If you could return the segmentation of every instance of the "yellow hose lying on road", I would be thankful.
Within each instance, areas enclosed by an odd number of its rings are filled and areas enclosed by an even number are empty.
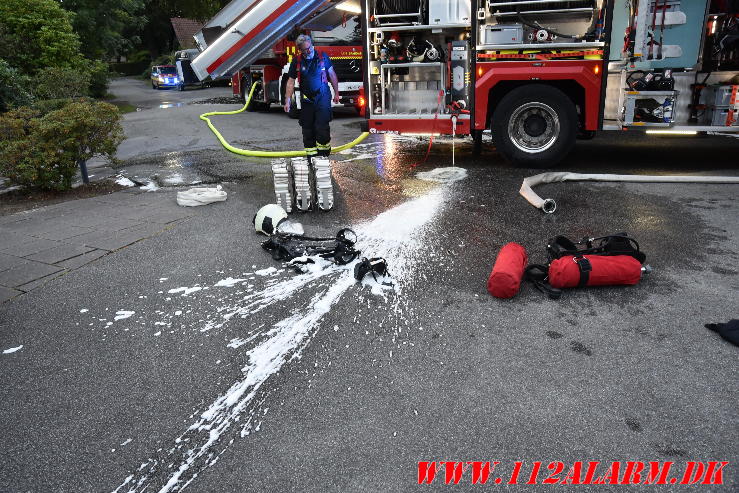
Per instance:
[[[223,112],[211,112],[202,114],[198,117],[207,123],[208,126],[218,139],[223,146],[229,151],[240,155],[256,157],[298,157],[307,156],[306,151],[257,151],[238,148],[229,144],[215,127],[208,117],[215,115],[232,115],[240,113],[246,110],[251,100],[254,91],[258,84],[254,83],[252,87],[246,102],[242,108],[238,110]],[[362,142],[370,134],[364,131],[357,139],[342,146],[332,148],[331,152],[339,152],[352,147]]]

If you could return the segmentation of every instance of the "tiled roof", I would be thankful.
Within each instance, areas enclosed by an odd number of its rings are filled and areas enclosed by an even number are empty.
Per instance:
[[[196,34],[202,27],[204,23],[191,19],[175,17],[170,19],[177,38],[182,49],[193,48],[196,46],[192,35]]]

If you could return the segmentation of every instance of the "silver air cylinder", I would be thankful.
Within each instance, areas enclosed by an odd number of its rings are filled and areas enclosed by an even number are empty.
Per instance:
[[[470,79],[470,53],[469,46],[467,41],[453,41],[450,58],[451,68],[451,101],[460,103],[463,108],[469,108]]]

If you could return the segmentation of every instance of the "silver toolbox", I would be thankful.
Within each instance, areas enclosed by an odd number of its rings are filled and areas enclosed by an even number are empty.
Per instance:
[[[414,81],[391,81],[388,87],[388,103],[387,114],[423,114],[432,115],[441,110],[439,99],[439,92],[441,88],[441,82],[437,80],[416,80]]]
[[[446,63],[408,63],[406,64],[382,64],[381,69],[381,83],[384,96],[380,113],[387,115],[431,115],[444,113],[444,98],[442,92],[446,86]]]
[[[495,25],[484,25],[482,39],[484,45],[489,45],[522,44],[524,36],[523,27],[521,24],[512,24],[504,25],[499,24]]]

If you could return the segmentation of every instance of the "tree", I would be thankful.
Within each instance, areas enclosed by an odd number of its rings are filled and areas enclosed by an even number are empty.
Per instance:
[[[15,107],[32,104],[34,98],[27,88],[30,84],[30,78],[19,73],[5,61],[0,58],[0,113]]]
[[[174,17],[180,17],[198,20],[204,22],[212,17],[230,1],[228,0],[147,0],[145,12],[147,19],[147,24],[142,34],[142,41],[144,45],[150,52],[153,58],[162,53],[174,51],[176,41],[170,19]]]
[[[212,17],[222,8],[228,3],[228,0],[149,0],[149,7],[153,10],[157,10],[163,13],[169,17],[181,17],[193,19],[205,22]]]
[[[23,74],[33,75],[49,66],[65,68],[79,67],[83,60],[79,50],[80,41],[71,24],[72,15],[66,11],[54,0],[0,0],[0,57]]]
[[[140,33],[146,22],[146,18],[143,14],[145,5],[144,0],[65,0],[60,4],[75,15],[72,24],[81,41],[81,51],[89,59],[103,59],[127,54],[140,43]]]

